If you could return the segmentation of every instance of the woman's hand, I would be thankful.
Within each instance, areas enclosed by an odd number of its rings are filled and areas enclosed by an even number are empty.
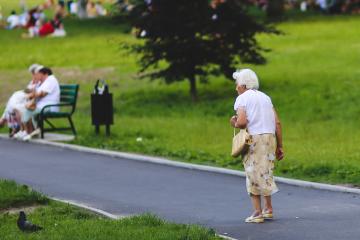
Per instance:
[[[230,118],[230,123],[232,127],[235,127],[235,125],[237,121],[237,116],[235,115]]]
[[[34,98],[34,92],[31,92],[26,95],[26,99],[30,100]]]
[[[277,147],[276,150],[276,157],[279,161],[283,159],[284,157],[284,152],[282,147]]]

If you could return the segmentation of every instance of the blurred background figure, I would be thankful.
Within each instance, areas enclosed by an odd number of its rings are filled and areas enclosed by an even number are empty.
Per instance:
[[[69,1],[68,6],[70,14],[75,15],[79,14],[78,13],[78,3],[75,1]]]
[[[19,27],[20,23],[20,19],[18,15],[17,15],[15,10],[11,11],[10,16],[8,16],[7,21],[6,19],[7,24],[6,28],[10,30],[15,28]]]
[[[95,3],[93,1],[89,1],[87,4],[86,9],[88,19],[89,18],[96,18],[98,15]]]
[[[0,27],[2,22],[3,18],[2,11],[2,7],[0,4]]]
[[[103,4],[99,1],[96,2],[96,3],[93,1],[88,1],[86,8],[87,13],[87,17],[90,18],[95,18],[101,16],[106,16],[107,14],[107,10],[104,8]]]
[[[59,0],[57,5],[56,6],[55,11],[55,15],[59,15],[61,18],[65,18],[67,14],[67,12],[65,6],[65,1],[63,0]]]
[[[95,6],[98,16],[106,16],[107,14],[107,10],[105,9],[100,1],[97,1],[95,5]]]
[[[55,0],[46,0],[42,6],[45,10],[46,9],[53,8],[55,5]]]
[[[63,23],[61,14],[56,14],[52,20],[44,22],[39,21],[34,27],[29,28],[29,32],[28,35],[23,35],[24,38],[43,37],[49,36],[56,37],[62,37],[66,36],[66,31],[65,31]]]

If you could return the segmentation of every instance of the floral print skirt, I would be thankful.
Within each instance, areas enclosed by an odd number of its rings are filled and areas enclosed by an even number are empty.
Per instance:
[[[273,173],[274,167],[275,156],[276,146],[276,139],[274,134],[262,134],[258,135],[252,135],[252,143],[250,146],[248,151],[243,158],[243,162],[246,175],[246,185],[248,193],[254,195],[270,196],[278,191],[278,189],[274,181]]]

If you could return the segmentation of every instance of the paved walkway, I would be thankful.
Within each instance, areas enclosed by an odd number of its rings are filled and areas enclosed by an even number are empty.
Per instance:
[[[274,196],[274,208],[276,212],[276,220],[262,224],[246,224],[242,221],[251,211],[251,205],[245,190],[245,182],[243,178],[239,177],[185,169],[166,166],[67,150],[60,148],[0,139],[0,178],[12,179],[31,186],[35,189],[53,197],[80,202],[117,215],[137,214],[147,212],[154,213],[169,220],[181,223],[195,223],[214,228],[221,234],[226,234],[237,239],[264,239],[319,240],[323,239],[330,240],[334,239],[358,240],[360,236],[360,195],[340,193],[301,188],[283,184],[279,184],[280,192]]]

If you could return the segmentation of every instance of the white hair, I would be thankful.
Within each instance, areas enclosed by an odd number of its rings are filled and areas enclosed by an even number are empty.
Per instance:
[[[44,66],[40,65],[36,67],[33,72],[36,73],[38,73],[42,68],[43,70]]]
[[[236,84],[245,86],[248,89],[258,89],[259,87],[259,82],[258,78],[256,74],[253,70],[249,69],[244,69],[240,70],[237,70],[237,71],[233,73],[233,77],[236,81]]]
[[[32,64],[28,69],[29,72],[32,73],[36,73],[36,69],[40,68],[39,67],[43,68],[43,66],[39,64],[35,63],[36,64]]]

